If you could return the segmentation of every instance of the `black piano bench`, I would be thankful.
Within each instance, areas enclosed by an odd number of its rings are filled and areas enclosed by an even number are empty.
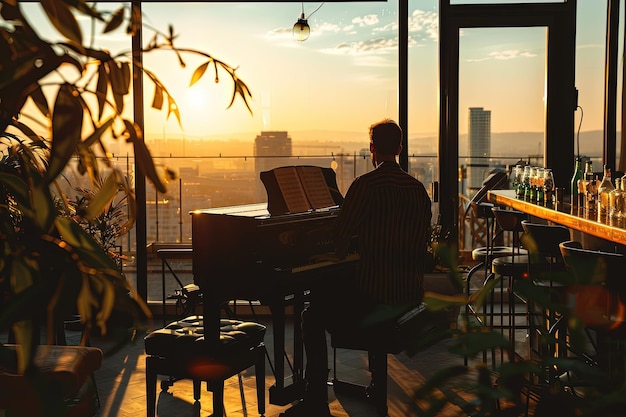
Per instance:
[[[203,316],[191,316],[171,323],[165,327],[150,333],[144,339],[146,355],[146,375],[147,417],[154,417],[156,410],[156,393],[157,375],[164,375],[176,379],[193,379],[194,400],[199,403],[200,397],[200,383],[204,381],[207,385],[207,390],[213,392],[213,416],[220,417],[224,415],[223,393],[225,380],[253,366],[255,367],[258,411],[262,417],[265,412],[265,346],[263,340],[267,327],[258,323],[227,319],[220,319],[219,341],[205,340]],[[171,385],[163,381],[161,386],[164,391]]]
[[[336,393],[351,395],[363,396],[375,405],[378,415],[382,417],[387,416],[387,354],[397,354],[407,349],[416,338],[433,328],[432,313],[426,309],[426,304],[422,303],[408,312],[387,321],[388,325],[364,326],[352,329],[344,329],[340,332],[331,333],[331,346],[334,352],[333,365],[333,388]],[[368,387],[337,379],[337,349],[360,350],[368,352],[369,370],[371,374],[371,383]]]

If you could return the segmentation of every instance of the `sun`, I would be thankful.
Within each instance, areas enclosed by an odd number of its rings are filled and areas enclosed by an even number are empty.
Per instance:
[[[206,88],[195,86],[186,88],[180,108],[181,117],[185,132],[192,134],[197,134],[206,130],[207,119],[215,110],[214,99]]]
[[[209,98],[207,92],[202,90],[204,89],[191,87],[186,90],[186,105],[186,109],[193,113],[205,111],[209,108]]]

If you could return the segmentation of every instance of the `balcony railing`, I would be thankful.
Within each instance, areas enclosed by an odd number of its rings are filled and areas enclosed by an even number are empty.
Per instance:
[[[148,301],[161,302],[163,296],[161,259],[157,258],[156,247],[191,245],[191,211],[196,209],[222,207],[258,203],[267,201],[265,189],[259,178],[259,172],[286,165],[315,165],[333,168],[337,175],[337,185],[344,196],[353,179],[373,169],[369,153],[328,155],[272,157],[228,156],[155,157],[158,165],[166,166],[178,174],[178,179],[170,183],[166,194],[157,193],[151,186],[147,186],[146,216],[148,251]],[[480,245],[484,226],[479,219],[462,216],[471,197],[472,188],[470,181],[481,183],[483,178],[493,169],[505,169],[521,160],[517,156],[493,158],[459,158],[459,250],[469,250]],[[433,201],[433,220],[437,218],[438,208],[431,184],[438,180],[438,164],[436,155],[409,156],[409,173],[424,183]],[[123,255],[123,271],[135,286],[137,266],[135,262],[135,233],[134,229],[119,238],[116,247],[120,248]],[[177,259],[170,262],[170,266],[176,273],[179,280],[185,284],[193,282],[190,259]],[[132,179],[134,162],[131,156],[115,157],[116,164]],[[171,276],[165,276],[165,297],[174,295],[181,285]],[[471,179],[467,174],[472,165],[480,165],[483,177]],[[542,157],[530,156],[521,159],[539,165],[543,164]],[[71,180],[72,187],[77,184]]]

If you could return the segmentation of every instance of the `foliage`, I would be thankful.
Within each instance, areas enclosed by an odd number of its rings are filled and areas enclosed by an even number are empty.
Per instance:
[[[22,349],[19,366],[21,373],[30,367],[36,343],[36,323],[45,316],[49,330],[63,314],[78,312],[87,327],[98,326],[105,333],[109,316],[119,309],[133,308],[138,313],[142,304],[107,252],[109,237],[103,236],[100,227],[118,215],[115,205],[122,201],[133,209],[135,205],[134,192],[128,180],[107,156],[107,138],[132,144],[138,169],[161,192],[165,192],[165,177],[172,174],[167,170],[157,170],[143,140],[141,127],[123,113],[131,92],[131,78],[142,74],[154,88],[152,106],[180,119],[178,107],[174,98],[155,73],[146,68],[129,51],[116,55],[84,39],[76,16],[89,17],[93,28],[102,27],[104,33],[124,31],[129,38],[141,28],[141,13],[135,6],[122,6],[111,14],[98,10],[95,3],[78,0],[42,0],[39,4],[61,41],[45,39],[24,13],[21,3],[15,0],[2,0],[0,12],[0,161],[0,309],[0,332],[12,329]],[[165,33],[156,31],[143,51],[170,50],[180,66],[186,65],[182,55],[193,54],[205,60],[193,73],[191,84],[195,83],[212,67],[216,83],[224,71],[233,82],[232,105],[239,96],[249,110],[250,91],[232,67],[204,52],[175,46],[176,33],[171,25]],[[58,179],[67,168],[73,168],[91,184],[77,204],[71,204],[59,186]],[[132,226],[134,217],[132,209],[123,229]],[[96,228],[89,234],[80,224]],[[55,203],[59,198],[64,208],[60,211]]]
[[[567,332],[567,356],[557,357],[545,354],[539,358],[516,358],[509,340],[499,330],[490,328],[473,319],[469,314],[463,314],[458,328],[447,329],[415,344],[409,353],[414,354],[426,347],[445,338],[449,341],[449,351],[461,358],[468,358],[467,365],[454,365],[440,370],[415,391],[416,406],[413,411],[420,416],[438,416],[451,402],[442,392],[466,392],[470,397],[455,395],[454,405],[460,408],[458,416],[504,417],[528,415],[528,395],[534,397],[536,402],[530,415],[537,417],[624,416],[626,387],[624,383],[625,347],[624,330],[616,326],[623,325],[623,317],[617,317],[618,322],[608,323],[599,328],[586,309],[576,305],[570,305],[561,297],[555,297],[554,287],[533,284],[531,280],[515,280],[513,291],[524,299],[532,301],[536,309],[558,311],[569,319],[561,322],[560,331]],[[479,308],[489,299],[488,295],[499,282],[497,278],[471,295],[451,296],[427,293],[425,300],[430,309],[437,311],[453,307],[461,307],[462,312],[467,302]],[[599,366],[598,361],[606,352],[589,352],[589,326],[596,328],[597,334],[609,335],[608,340],[617,356],[611,356],[612,380],[606,367]],[[543,278],[552,280],[555,285],[576,292],[594,290],[593,283],[576,281],[570,272],[547,273]],[[440,258],[449,271],[448,278],[456,285],[462,285],[464,278],[460,274],[453,251],[443,243],[436,248]],[[486,351],[498,355],[502,352],[504,360],[493,369],[483,362],[481,354]],[[559,342],[558,334],[553,331],[542,330],[538,340],[545,346]],[[591,270],[597,270],[598,265],[585,265]],[[446,415],[450,415],[450,410],[446,408]]]
[[[118,249],[118,239],[128,232],[131,225],[131,221],[134,217],[134,207],[127,205],[128,198],[126,194],[118,191],[118,196],[113,198],[100,212],[93,215],[89,214],[90,207],[94,207],[92,203],[104,187],[113,181],[108,177],[99,177],[98,181],[92,188],[80,187],[75,187],[74,191],[78,193],[74,198],[68,196],[67,205],[63,204],[58,208],[60,213],[73,219],[85,230],[112,259],[116,261],[118,268],[122,268],[123,257]]]
[[[427,248],[427,257],[425,260],[425,272],[431,272],[437,270],[441,270],[446,267],[443,264],[437,249],[439,245],[449,240],[451,233],[448,231],[443,229],[441,222],[441,215],[439,214],[436,222],[430,225],[429,234],[429,238]]]

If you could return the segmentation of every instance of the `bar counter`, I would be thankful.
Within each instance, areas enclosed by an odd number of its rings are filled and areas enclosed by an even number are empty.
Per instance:
[[[542,205],[516,198],[514,190],[492,190],[488,192],[488,197],[489,202],[499,205],[503,205],[528,214],[532,216],[556,223],[592,236],[622,245],[626,245],[626,220],[622,219],[618,221],[613,219],[599,219],[594,216],[589,216],[582,208],[574,207],[569,203],[557,204],[553,206]]]

